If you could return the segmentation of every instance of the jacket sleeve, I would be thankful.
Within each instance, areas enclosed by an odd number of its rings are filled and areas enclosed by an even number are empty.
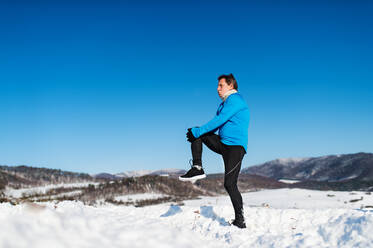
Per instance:
[[[233,99],[228,99],[224,104],[224,105],[219,115],[218,113],[214,118],[204,125],[200,127],[195,127],[191,130],[196,139],[197,138],[198,138],[204,134],[216,130],[225,123],[233,116],[238,112],[242,109],[241,108],[239,102],[238,102]]]

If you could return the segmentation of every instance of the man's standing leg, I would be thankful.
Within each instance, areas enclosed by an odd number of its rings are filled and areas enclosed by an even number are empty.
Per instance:
[[[243,212],[243,205],[241,193],[239,191],[237,185],[238,178],[241,167],[242,160],[244,156],[245,152],[244,148],[240,146],[225,146],[227,147],[224,152],[223,156],[225,167],[224,186],[228,193],[230,197],[235,213],[235,219],[233,222],[233,224],[241,228],[246,228]]]

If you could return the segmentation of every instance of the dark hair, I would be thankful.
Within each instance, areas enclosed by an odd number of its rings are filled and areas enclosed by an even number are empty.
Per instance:
[[[229,85],[233,84],[234,89],[238,90],[236,89],[238,89],[238,85],[237,82],[232,73],[228,75],[224,75],[224,74],[218,77],[218,81],[222,80],[220,79],[225,79],[226,83]]]

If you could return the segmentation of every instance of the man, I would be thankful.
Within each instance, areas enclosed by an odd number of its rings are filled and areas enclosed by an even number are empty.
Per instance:
[[[222,155],[224,162],[225,169],[224,186],[230,197],[235,213],[235,219],[231,223],[240,228],[246,228],[243,211],[242,197],[238,189],[237,184],[238,177],[241,167],[242,160],[246,152],[248,139],[249,111],[247,104],[242,97],[237,91],[238,87],[237,82],[232,74],[227,75],[222,75],[218,77],[218,86],[217,90],[222,102],[219,106],[215,117],[204,125],[200,127],[189,128],[187,134],[187,138],[191,145],[193,161],[192,168],[185,174],[178,178],[183,181],[196,181],[194,180],[205,178],[206,176],[202,167],[202,143],[215,152]],[[218,130],[218,135],[214,133]]]

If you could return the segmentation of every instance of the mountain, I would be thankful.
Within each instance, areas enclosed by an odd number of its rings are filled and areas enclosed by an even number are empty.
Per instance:
[[[5,185],[10,186],[14,188],[19,188],[27,186],[33,186],[50,184],[79,182],[90,181],[94,180],[92,177],[85,173],[79,173],[64,171],[57,169],[39,168],[22,165],[20,166],[0,166],[0,189],[5,187]]]
[[[373,153],[361,153],[363,152],[354,154],[334,155],[318,157],[304,158],[298,158],[278,159],[267,162],[263,164],[250,167],[243,169],[240,173],[259,175],[276,179],[284,179],[282,178],[306,181],[318,181],[337,182],[350,180],[369,181],[373,181]]]
[[[169,176],[173,177],[186,173],[186,171],[181,169],[174,169],[170,168],[172,169],[151,170],[145,170],[127,171],[119,173],[114,174],[106,173],[101,173],[93,175],[91,175],[95,178],[100,179],[111,179],[113,180],[123,178],[135,177],[139,177],[147,175]]]
[[[196,183],[182,182],[177,179],[178,175],[185,173],[185,170],[173,169],[166,169],[146,171],[135,171],[116,174],[102,173],[92,177],[87,174],[77,173],[51,169],[22,166],[11,167],[9,166],[0,166],[0,202],[11,202],[13,205],[23,201],[58,201],[69,200],[73,201],[77,200],[87,204],[97,204],[104,201],[116,204],[128,204],[115,199],[118,197],[130,194],[156,193],[164,196],[156,199],[129,203],[138,206],[142,206],[152,204],[157,204],[163,202],[180,202],[184,200],[197,198],[202,195],[209,196],[220,194],[227,194],[224,185],[224,174],[209,174],[205,180],[196,181]],[[281,188],[289,186],[274,179],[253,175],[240,175],[238,182],[238,186],[242,192],[249,191],[253,191],[265,188]]]
[[[182,169],[163,169],[159,170],[156,170],[150,173],[150,175],[157,175],[164,176],[181,175],[186,173],[186,170]]]
[[[203,195],[208,196],[226,194],[224,186],[224,173],[209,174],[206,179],[194,183],[186,182],[180,182],[177,177],[186,170],[171,169],[131,171],[115,174],[103,173],[92,176],[82,173],[77,173],[52,169],[23,166],[12,167],[8,166],[0,166],[0,202],[10,202],[14,204],[24,201],[48,201],[77,200],[87,204],[98,204],[104,201],[116,204],[135,204],[135,206],[141,206],[166,202],[180,202],[184,200],[197,198]],[[238,179],[238,186],[241,192],[254,191],[262,189],[289,188],[301,188],[321,190],[329,190],[350,191],[354,190],[373,191],[373,154],[365,153],[356,153],[358,154],[335,155],[312,158],[300,158],[278,159],[256,166],[243,169]],[[156,193],[163,196],[156,199],[130,203],[123,202],[115,199],[124,195],[133,194],[143,194],[146,193]],[[277,181],[284,178],[299,180],[300,182],[290,184]]]
[[[94,178],[99,179],[111,180],[114,180],[122,178],[122,177],[117,176],[113,174],[107,173],[98,173],[100,174],[96,174],[90,175]]]
[[[146,175],[147,175],[153,172],[153,170],[138,170],[134,171],[126,171],[121,173],[113,174],[116,176],[121,178],[125,177],[123,178],[130,177],[140,177]]]

